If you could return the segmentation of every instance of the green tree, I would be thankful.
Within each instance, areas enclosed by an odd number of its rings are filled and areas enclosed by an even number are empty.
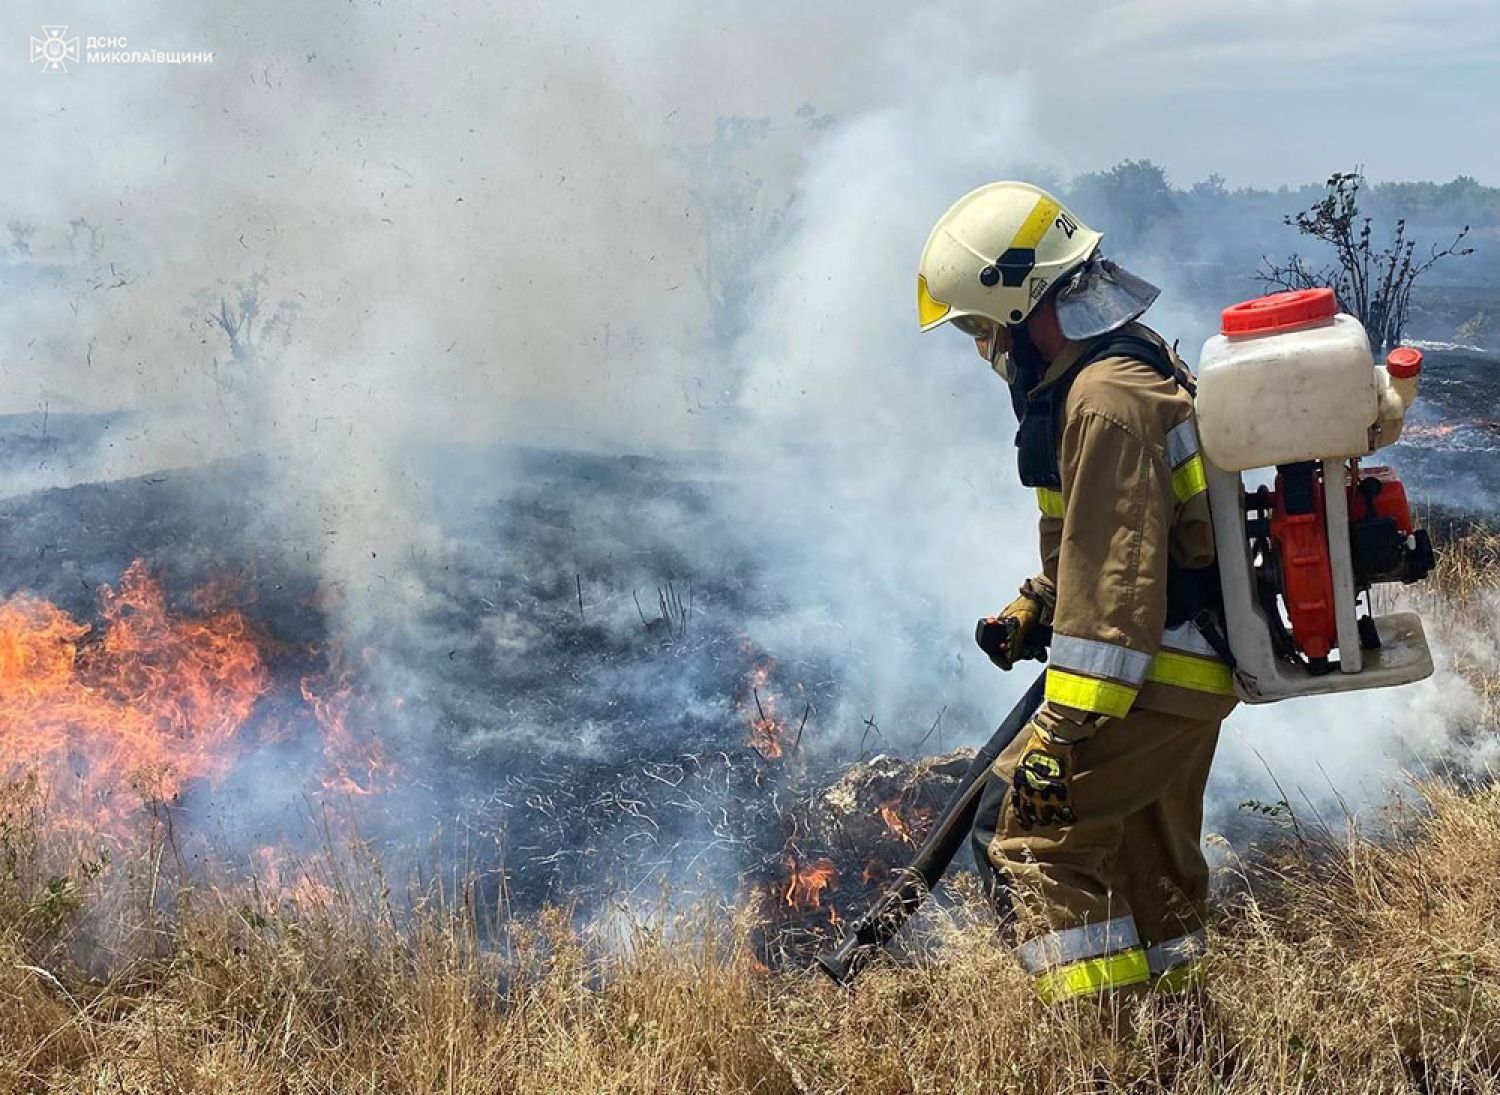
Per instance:
[[[1103,208],[1112,212],[1116,225],[1130,238],[1140,238],[1152,225],[1173,215],[1176,211],[1177,199],[1164,170],[1150,160],[1123,160],[1105,172],[1095,172],[1082,176],[1074,182],[1071,195],[1079,206],[1085,208]]]
[[[1384,249],[1373,244],[1373,218],[1360,213],[1359,196],[1364,177],[1357,171],[1335,173],[1326,181],[1324,197],[1300,213],[1284,216],[1284,223],[1332,250],[1333,262],[1314,269],[1296,252],[1279,265],[1264,256],[1256,279],[1272,289],[1300,289],[1327,286],[1335,290],[1341,309],[1361,320],[1377,353],[1399,343],[1408,314],[1412,287],[1418,278],[1444,257],[1471,255],[1473,248],[1462,245],[1470,230],[1466,224],[1446,247],[1432,246],[1423,258],[1416,258],[1416,241],[1407,237],[1406,218],[1397,218]]]

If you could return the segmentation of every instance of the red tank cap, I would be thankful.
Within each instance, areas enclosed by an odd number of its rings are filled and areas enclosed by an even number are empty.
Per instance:
[[[1239,303],[1223,310],[1221,317],[1221,330],[1224,335],[1246,335],[1278,332],[1325,321],[1337,314],[1337,302],[1332,288],[1315,288],[1303,290],[1285,291]]]
[[[1409,379],[1417,376],[1421,371],[1423,360],[1422,352],[1418,348],[1407,346],[1398,346],[1389,352],[1386,362],[1388,372],[1390,376],[1401,379]]]

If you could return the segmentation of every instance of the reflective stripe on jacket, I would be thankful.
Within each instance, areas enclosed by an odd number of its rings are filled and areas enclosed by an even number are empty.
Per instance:
[[[1123,716],[1134,706],[1195,718],[1223,719],[1235,705],[1230,671],[1191,624],[1166,630],[1168,559],[1184,567],[1204,567],[1214,559],[1204,460],[1200,454],[1191,395],[1145,363],[1117,356],[1086,366],[1071,383],[1060,419],[1059,458],[1062,490],[1037,490],[1043,572],[1024,587],[1048,603],[1054,633],[1047,670],[1046,703],[1036,720],[1045,731],[1068,741],[1090,736],[1100,719]],[[1087,343],[1072,343],[1049,369],[1042,386],[1058,382],[1087,349]],[[1146,328],[1132,324],[1131,332],[1156,339]]]

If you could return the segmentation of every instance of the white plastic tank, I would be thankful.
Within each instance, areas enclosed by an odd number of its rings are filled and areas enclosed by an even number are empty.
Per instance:
[[[1373,430],[1381,415],[1373,357],[1365,330],[1355,317],[1339,313],[1332,289],[1313,289],[1279,293],[1235,305],[1223,311],[1221,333],[1206,341],[1200,359],[1196,404],[1199,436],[1205,456],[1222,470],[1234,472],[1291,462],[1364,456],[1373,451]]]

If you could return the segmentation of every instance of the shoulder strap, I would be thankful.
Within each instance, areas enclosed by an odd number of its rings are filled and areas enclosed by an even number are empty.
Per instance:
[[[1061,489],[1061,480],[1057,444],[1058,418],[1072,384],[1083,369],[1099,361],[1114,357],[1123,357],[1144,362],[1165,379],[1173,380],[1192,394],[1196,392],[1191,376],[1172,350],[1159,340],[1125,329],[1102,336],[1081,355],[1077,363],[1048,387],[1026,402],[1016,437],[1020,478],[1024,486]]]
[[[1165,379],[1178,380],[1177,372],[1170,350],[1162,344],[1137,334],[1126,332],[1116,332],[1101,338],[1100,342],[1090,349],[1070,375],[1074,378],[1082,367],[1110,357],[1123,357],[1141,361],[1149,365]]]

